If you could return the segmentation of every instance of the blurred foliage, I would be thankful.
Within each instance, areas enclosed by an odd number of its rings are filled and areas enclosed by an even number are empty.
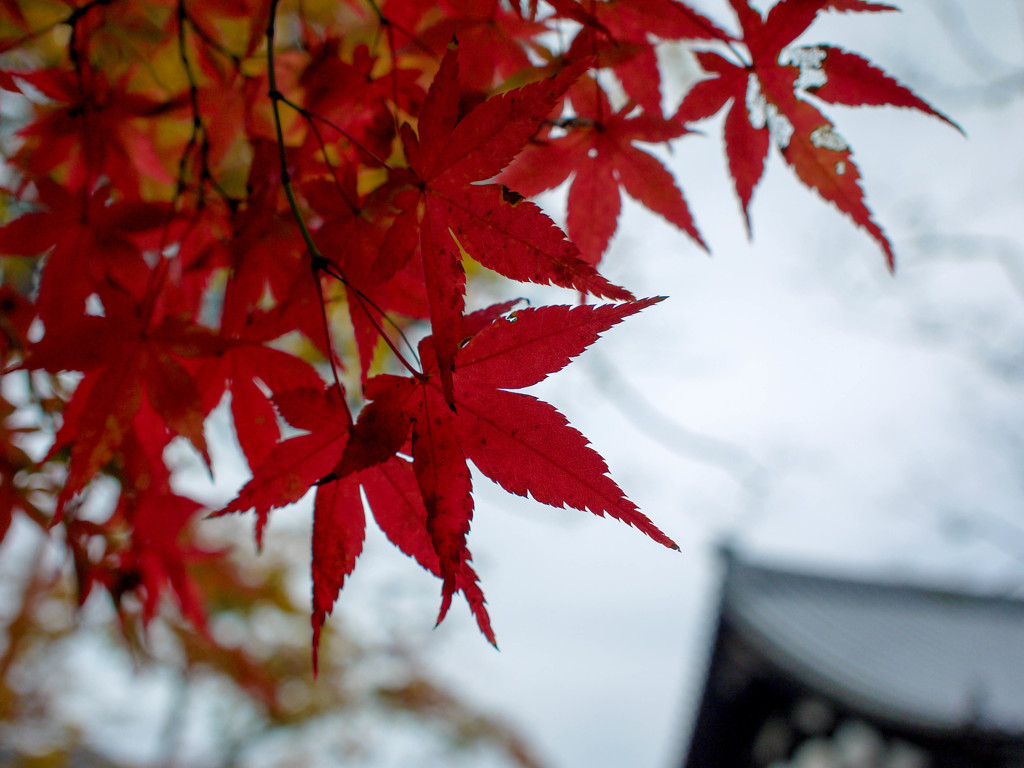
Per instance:
[[[0,764],[27,768],[215,765],[224,766],[263,765],[311,766],[325,764],[323,754],[345,754],[349,765],[373,764],[383,734],[405,731],[439,747],[441,764],[459,765],[486,750],[506,764],[535,768],[541,764],[522,737],[506,724],[472,706],[432,677],[421,658],[400,640],[364,644],[338,622],[321,649],[319,676],[311,676],[308,642],[308,608],[289,593],[289,559],[266,551],[258,558],[235,552],[229,557],[206,558],[193,565],[192,576],[203,585],[209,613],[207,633],[201,632],[169,605],[144,629],[142,603],[129,591],[116,607],[105,593],[95,593],[80,610],[73,569],[61,562],[58,549],[34,530],[16,525],[5,543],[0,604]],[[213,747],[197,756],[185,738],[199,726],[213,736]],[[129,759],[118,755],[148,734],[152,741],[152,759]],[[99,718],[109,715],[122,730],[120,740],[94,732]],[[261,752],[265,744],[288,756],[268,764]],[[345,728],[346,721],[363,723],[367,717],[380,728]],[[147,712],[156,721],[142,727]],[[92,690],[97,681],[103,681],[103,691]]]

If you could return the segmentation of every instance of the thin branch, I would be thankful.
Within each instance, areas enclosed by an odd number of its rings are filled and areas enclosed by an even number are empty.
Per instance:
[[[367,0],[368,4],[376,15],[381,26],[387,30],[397,30],[409,38],[412,43],[423,52],[436,60],[436,54],[417,37],[413,32],[398,24],[386,17],[377,3],[373,0]],[[392,58],[392,66],[397,60],[396,51],[393,38],[389,32],[389,47]]]
[[[210,171],[209,164],[210,144],[208,131],[203,121],[198,98],[199,94],[198,83],[193,67],[188,56],[186,33],[186,24],[190,25],[202,40],[206,40],[192,20],[186,8],[186,0],[178,0],[176,14],[179,57],[189,84],[189,99],[192,116],[192,130],[179,162],[175,197],[177,201],[185,188],[188,158],[198,146],[199,154],[199,177],[197,187],[198,200],[197,207],[201,209],[205,203],[205,184],[209,183],[216,192],[231,205],[234,201],[223,188]]]
[[[239,70],[243,58],[229,49],[220,41],[215,38],[210,32],[205,29],[197,19],[186,11],[186,19],[196,36],[205,43],[207,47],[216,52],[231,62],[235,70]]]
[[[387,170],[392,170],[387,163],[368,148],[364,146],[347,131],[330,120],[310,111],[279,93],[279,100],[294,110],[308,121],[319,121],[336,131],[352,144],[355,148],[364,154],[376,165]]]
[[[303,115],[311,113],[287,100],[277,87],[275,64],[275,35],[277,12],[280,0],[271,0],[271,5],[267,31],[268,95],[271,100],[281,171],[281,182],[292,213],[312,261],[312,271],[323,311],[329,356],[335,380],[339,380],[335,365],[335,353],[323,303],[322,287],[319,278],[319,273],[330,266],[330,262],[320,251],[314,241],[296,198],[289,171],[283,127],[280,111],[280,103],[284,102]],[[381,329],[381,334],[398,359],[409,372],[415,376],[422,375],[400,353],[385,333]]]
[[[355,295],[373,326],[391,350],[408,370],[416,372],[405,360],[388,335],[367,309],[367,305],[380,315],[383,320],[394,328],[410,352],[418,367],[422,370],[422,364],[414,347],[402,328],[364,292],[352,285],[335,265],[325,260],[319,267],[322,271],[336,279]]]
[[[179,57],[189,83],[189,99],[192,112],[192,124],[190,136],[178,164],[178,176],[174,198],[177,200],[185,188],[188,159],[197,145],[201,133],[205,133],[201,118],[198,100],[198,85],[187,54],[187,43],[185,29],[187,14],[185,7],[185,0],[178,0],[177,9],[177,34]],[[203,207],[204,195],[201,180],[198,193],[199,197],[198,207]]]
[[[422,367],[418,354],[401,327],[363,291],[355,286],[342,274],[341,269],[325,259],[319,266],[320,270],[333,277],[343,284],[355,297],[378,333],[382,337],[397,356],[402,357],[391,343],[384,330],[373,317],[367,307],[368,306],[378,313],[384,321],[391,325],[397,332],[419,367]],[[313,119],[313,115],[304,109],[300,111],[316,138],[331,176],[339,193],[349,206],[353,214],[359,214],[358,200],[350,200],[338,177],[334,166],[329,159],[325,142]]]
[[[83,17],[95,8],[110,5],[115,1],[113,0],[93,0],[76,9],[62,22],[71,27],[71,32],[68,44],[69,54],[72,64],[79,77],[80,85],[82,80],[81,55],[77,47],[77,24]]]
[[[320,268],[317,260],[315,257],[312,262],[313,277],[317,290],[319,307],[333,380],[338,391],[343,393],[344,389],[339,378],[338,367],[339,363],[333,342],[323,289],[319,274]]]

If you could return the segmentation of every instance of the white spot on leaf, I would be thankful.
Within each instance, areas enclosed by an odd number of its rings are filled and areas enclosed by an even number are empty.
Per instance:
[[[812,131],[810,138],[811,142],[815,147],[828,149],[836,151],[843,151],[849,148],[844,139],[829,125],[822,125]]]
[[[819,88],[827,82],[827,76],[822,66],[827,56],[827,51],[821,47],[805,47],[784,50],[779,56],[779,64],[785,66],[798,66],[800,71],[795,83],[795,88],[804,89]]]
[[[766,100],[761,92],[759,80],[755,74],[751,73],[748,77],[748,83],[745,100],[745,104],[747,109],[750,123],[756,130],[765,127],[766,123]]]
[[[783,114],[779,112],[774,104],[768,104],[768,123],[769,129],[773,138],[780,149],[785,149],[789,144],[794,132],[793,126],[789,119]]]
[[[775,104],[769,103],[761,92],[759,79],[752,72],[748,78],[748,85],[745,100],[750,123],[756,130],[767,126],[773,140],[780,149],[785,149],[790,142],[795,129],[789,119],[779,111]]]

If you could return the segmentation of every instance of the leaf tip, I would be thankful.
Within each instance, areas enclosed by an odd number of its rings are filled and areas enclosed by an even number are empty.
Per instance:
[[[455,590],[455,586],[454,579],[449,578],[445,578],[442,587],[442,601],[437,619],[435,623],[435,629],[440,625],[446,616],[450,608]]]
[[[895,275],[896,264],[895,263],[895,253],[891,243],[883,234],[881,239],[878,240],[884,254],[888,271],[891,275]]]
[[[630,314],[641,311],[649,307],[660,303],[668,299],[670,297],[662,295],[640,299],[634,299],[625,306],[634,305]]]

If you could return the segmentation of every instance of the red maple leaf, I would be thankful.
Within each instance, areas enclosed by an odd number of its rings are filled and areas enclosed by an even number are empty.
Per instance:
[[[270,510],[295,502],[316,485],[313,540],[313,621],[315,650],[321,627],[362,549],[365,527],[361,489],[379,526],[393,543],[443,580],[439,622],[445,617],[455,592],[463,592],[484,636],[495,641],[466,540],[474,510],[468,461],[509,492],[555,506],[566,506],[623,520],[669,548],[678,547],[629,501],[610,477],[605,462],[553,406],[514,390],[534,385],[569,363],[605,330],[660,299],[649,299],[625,304],[575,307],[555,306],[521,310],[502,317],[511,304],[501,304],[465,317],[460,327],[470,340],[458,352],[454,373],[454,411],[446,401],[431,337],[419,344],[425,371],[410,378],[384,374],[370,379],[365,390],[369,401],[354,426],[340,391],[297,390],[274,399],[284,419],[307,432],[276,445],[235,499],[217,514],[256,509],[259,538]]]
[[[366,525],[359,488],[365,493],[379,527],[396,546],[436,575],[441,575],[440,562],[427,527],[427,512],[409,461],[393,455],[377,461],[365,461],[360,469],[339,476],[353,424],[342,393],[334,387],[324,391],[306,388],[283,393],[273,400],[286,421],[308,433],[290,438],[273,448],[235,499],[216,515],[252,509],[256,510],[256,538],[260,544],[270,510],[296,502],[316,486],[312,551],[313,609],[312,613],[314,666],[321,628],[362,548]],[[456,567],[455,587],[465,594],[482,632],[493,643],[494,639],[475,572],[466,558]]]
[[[157,417],[156,429],[187,438],[210,465],[203,427],[205,414],[196,381],[184,361],[217,354],[230,344],[204,329],[166,318],[156,323],[140,314],[129,298],[123,304],[107,303],[104,316],[68,316],[63,324],[48,328],[43,338],[30,349],[22,369],[69,370],[85,372],[64,414],[64,421],[49,454],[70,448],[70,463],[65,483],[58,500],[55,519],[60,520],[65,504],[98,473],[124,444],[143,405],[143,395]]]
[[[507,391],[534,385],[561,368],[593,342],[602,331],[660,299],[651,299],[617,305],[568,307],[553,306],[515,311],[507,317],[499,316],[509,305],[502,305],[467,317],[462,329],[470,339],[457,353],[453,377],[454,409],[446,403],[432,340],[429,336],[419,345],[424,372],[412,378],[384,375],[369,380],[365,393],[371,402],[361,411],[343,458],[333,475],[340,478],[384,463],[409,446],[413,471],[426,514],[425,523],[443,581],[440,620],[445,614],[455,591],[465,590],[465,566],[471,558],[465,542],[474,510],[468,461],[509,492],[555,506],[567,506],[626,521],[667,547],[677,546],[632,504],[608,475],[606,463],[554,407],[525,394]]]
[[[661,143],[680,136],[687,132],[679,123],[664,119],[660,113],[637,112],[632,101],[617,111],[613,110],[606,94],[596,80],[585,76],[569,90],[576,116],[559,121],[566,134],[535,139],[500,177],[500,181],[528,197],[558,186],[573,174],[568,199],[568,233],[588,261],[597,264],[617,229],[621,203],[620,187],[642,204],[685,231],[702,247],[707,248],[696,228],[686,202],[672,175],[657,158],[636,146],[634,142]]]
[[[386,238],[378,263],[381,278],[395,274],[416,252],[422,261],[431,326],[446,401],[452,402],[451,372],[458,347],[465,281],[462,259],[465,252],[485,266],[511,279],[572,288],[603,298],[631,299],[629,292],[608,282],[579,257],[579,251],[536,206],[511,195],[500,184],[479,184],[496,176],[526,144],[572,81],[583,71],[584,65],[570,67],[554,78],[527,85],[482,102],[466,114],[461,115],[457,48],[449,48],[429,89],[418,121],[418,134],[407,124],[402,125],[401,134],[409,171],[395,173],[395,182],[409,185],[396,199],[401,211]]]
[[[81,72],[48,69],[20,73],[16,75],[58,105],[37,108],[41,115],[19,132],[26,143],[17,152],[18,161],[40,178],[60,167],[67,168],[69,186],[91,187],[102,176],[109,178],[117,188],[131,194],[137,194],[141,179],[148,178],[169,182],[173,178],[167,167],[167,157],[154,142],[153,136],[138,128],[139,118],[148,118],[180,108],[184,102],[180,99],[163,103],[129,92],[124,82],[111,83],[102,72],[90,69]]]
[[[366,380],[377,347],[383,332],[382,326],[396,313],[412,318],[425,318],[428,312],[422,277],[413,273],[412,264],[385,279],[374,272],[373,265],[385,237],[390,219],[388,213],[390,202],[387,187],[379,188],[369,195],[358,194],[355,168],[350,165],[340,170],[335,184],[318,178],[302,186],[303,192],[311,206],[324,221],[313,234],[321,252],[330,264],[323,267],[323,271],[340,279],[345,287],[349,315],[358,352],[362,381]]]
[[[526,50],[536,53],[538,48],[533,38],[547,31],[545,24],[523,15],[518,3],[481,3],[476,0],[444,0],[435,6],[445,14],[418,36],[418,41],[441,57],[452,38],[459,40],[460,82],[463,90],[470,94],[485,95],[493,91],[495,83],[528,70],[532,64]]]
[[[271,509],[282,507],[297,501],[332,472],[342,458],[347,443],[352,420],[343,392],[334,386],[325,390],[303,388],[280,393],[274,399],[274,403],[286,422],[307,432],[277,444],[253,470],[253,477],[240,491],[234,500],[220,511],[218,515],[254,509],[256,514],[256,542],[261,545],[263,532]]]
[[[203,413],[208,414],[220,401],[227,390],[231,392],[231,412],[238,442],[251,468],[261,464],[279,441],[280,434],[272,401],[274,395],[296,389],[319,389],[322,385],[322,380],[314,368],[299,357],[267,345],[257,338],[228,346],[216,357],[204,359],[195,377],[202,400]]]
[[[35,489],[26,481],[35,465],[27,452],[17,444],[17,438],[30,430],[25,428],[11,426],[8,420],[17,411],[16,407],[0,395],[0,543],[2,543],[13,520],[14,512],[24,512],[37,521],[45,520],[45,515],[31,500]]]
[[[0,228],[0,249],[3,253],[30,256],[47,255],[36,302],[41,318],[48,327],[67,323],[86,310],[86,297],[94,293],[103,301],[117,301],[115,294],[137,290],[145,284],[151,272],[143,257],[143,249],[156,247],[172,221],[173,211],[169,206],[157,203],[116,199],[109,185],[99,185],[88,194],[80,190],[70,190],[44,178],[36,184],[38,196],[35,201],[42,209],[22,215]]]
[[[374,69],[378,62],[365,45],[357,46],[350,54],[345,51],[340,39],[329,37],[312,48],[309,65],[303,71],[298,82],[306,91],[304,107],[322,123],[342,132],[347,139],[360,149],[360,157],[388,157],[397,126],[389,102],[407,111],[418,108],[423,99],[423,88],[416,82],[417,72],[411,69],[394,69],[381,76],[373,76]],[[307,141],[313,142],[314,136],[311,131]]]
[[[362,549],[365,533],[365,518],[359,492],[361,487],[377,525],[394,545],[436,576],[443,578],[441,562],[432,537],[427,512],[412,462],[399,456],[392,456],[387,461],[321,484],[315,496],[312,553],[313,596],[312,612],[314,669],[317,661],[317,649],[322,625],[331,611],[346,578],[351,572]],[[455,590],[463,593],[483,635],[496,647],[496,641],[477,574],[470,563],[468,550],[464,550],[454,580]],[[443,619],[446,603],[438,619]]]
[[[167,487],[145,489],[137,494],[123,494],[114,515],[127,520],[132,528],[127,548],[119,553],[108,588],[118,603],[126,591],[140,590],[143,601],[143,620],[146,624],[156,615],[161,597],[170,587],[184,614],[197,629],[206,630],[206,616],[200,587],[187,571],[190,561],[209,557],[215,553],[199,546],[186,535],[189,524],[200,518],[202,505],[190,499],[174,494]]]
[[[750,61],[734,62],[712,51],[697,52],[699,63],[710,77],[693,86],[674,116],[684,124],[712,116],[731,102],[723,130],[730,172],[749,228],[749,203],[763,172],[765,159],[772,140],[799,179],[867,231],[881,246],[891,269],[895,261],[891,244],[864,201],[859,172],[846,142],[808,97],[846,105],[892,105],[917,109],[957,126],[902,85],[858,55],[830,46],[786,48],[811,25],[818,13],[826,10],[875,12],[896,10],[893,6],[862,0],[782,0],[764,17],[744,0],[730,0],[742,29]]]
[[[652,37],[664,40],[714,40],[728,39],[728,35],[707,18],[686,5],[675,0],[606,0],[582,2],[575,0],[550,0],[557,15],[570,19],[582,25],[580,33],[575,36],[565,59],[572,61],[595,55],[599,66],[612,68],[629,98],[651,114],[660,114],[662,110],[661,73],[654,47],[649,43]]]

